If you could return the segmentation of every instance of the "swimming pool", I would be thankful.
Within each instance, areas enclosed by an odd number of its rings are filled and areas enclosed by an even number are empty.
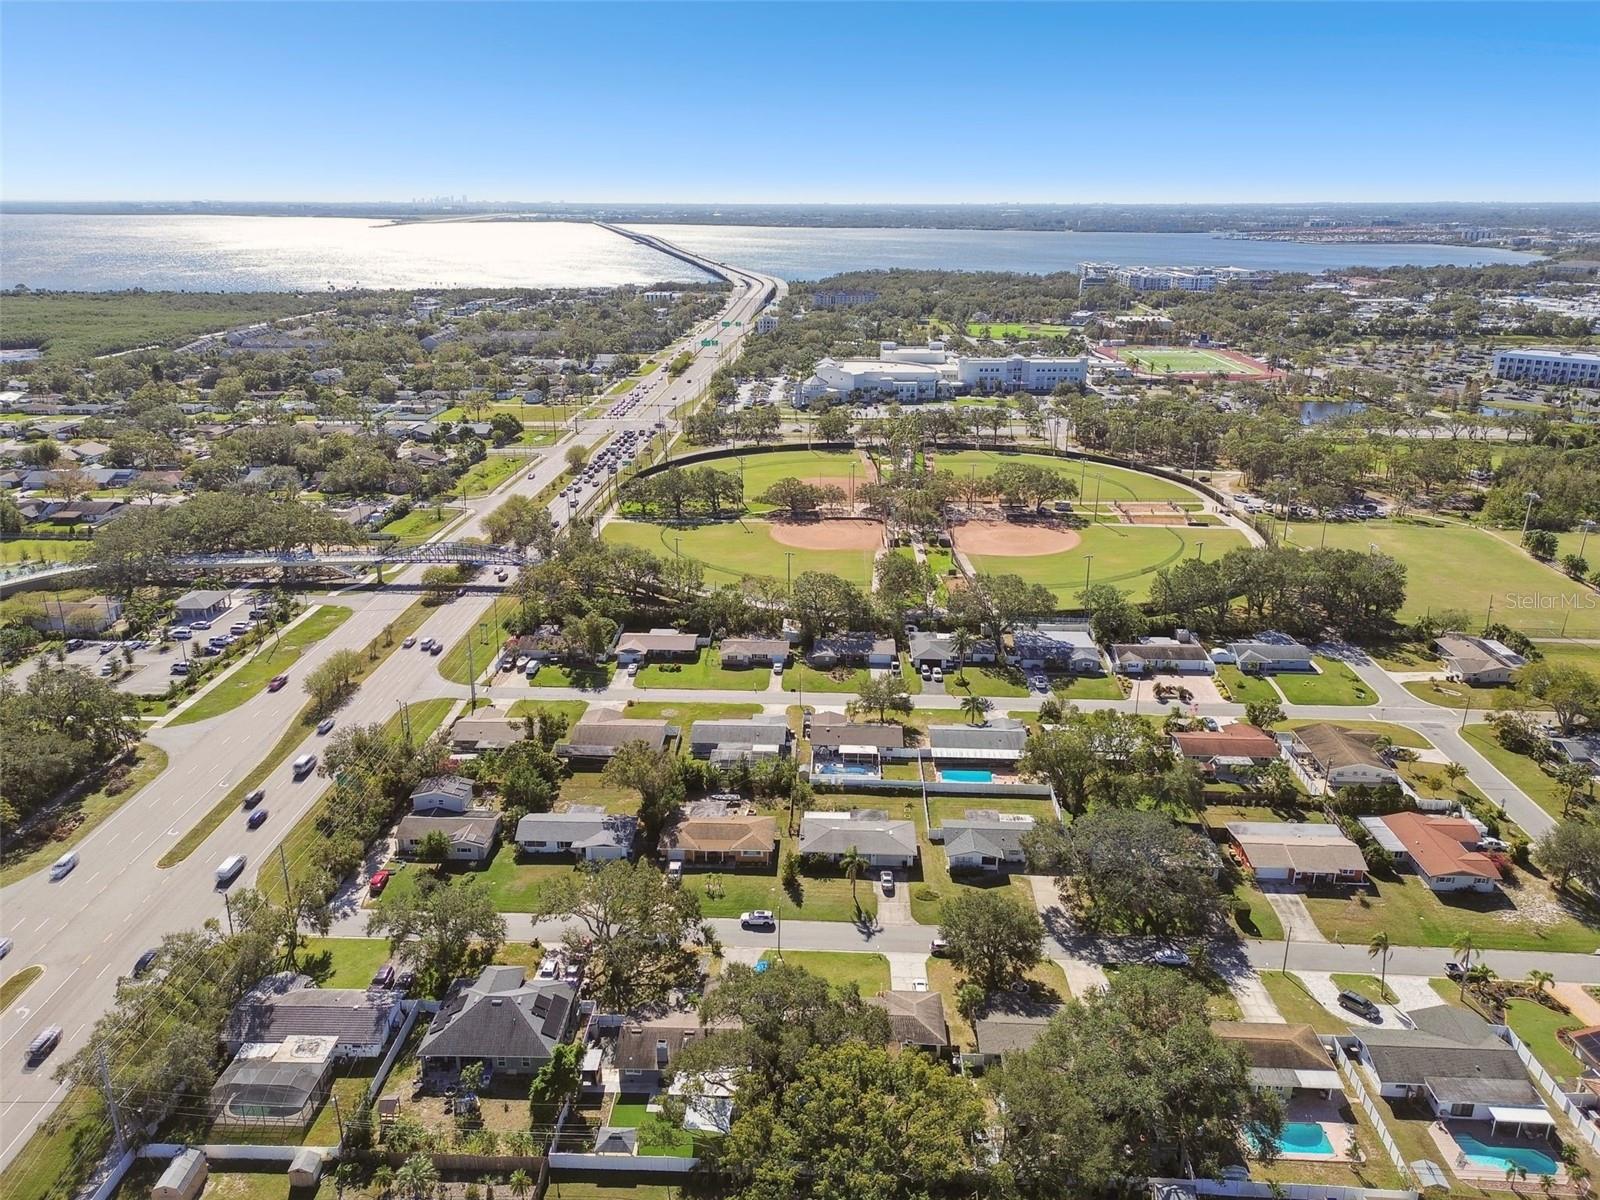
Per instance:
[[[833,762],[824,764],[818,768],[817,775],[877,776],[879,772],[876,768],[863,764]]]
[[[1277,1153],[1283,1155],[1322,1156],[1333,1157],[1335,1151],[1326,1131],[1319,1122],[1286,1121],[1277,1142]],[[1247,1139],[1253,1150],[1259,1150],[1262,1141],[1253,1134],[1247,1134]]]
[[[1451,1131],[1454,1139],[1472,1165],[1489,1168],[1503,1172],[1509,1167],[1520,1167],[1530,1174],[1543,1175],[1555,1175],[1559,1165],[1551,1156],[1538,1149],[1515,1146],[1495,1146],[1484,1143],[1472,1135]]]
[[[992,783],[992,772],[987,769],[942,769],[939,774],[941,781],[976,783]]]

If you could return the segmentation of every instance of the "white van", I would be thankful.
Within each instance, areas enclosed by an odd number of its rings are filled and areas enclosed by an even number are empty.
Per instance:
[[[78,863],[78,855],[76,851],[70,851],[56,860],[49,869],[49,879],[54,880],[59,880],[72,871]]]
[[[294,760],[292,767],[294,778],[298,780],[305,778],[315,768],[317,761],[316,755],[308,753],[300,756]]]
[[[226,887],[237,878],[242,871],[246,863],[246,856],[241,854],[235,854],[224,860],[217,868],[215,874],[217,887]]]

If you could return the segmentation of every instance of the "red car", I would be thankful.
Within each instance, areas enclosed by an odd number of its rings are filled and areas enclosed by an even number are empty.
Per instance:
[[[272,678],[269,682],[267,690],[270,692],[275,692],[282,689],[288,683],[288,676],[285,674],[281,674]]]
[[[390,879],[391,873],[388,869],[381,869],[372,876],[369,886],[369,893],[374,896],[381,894]]]

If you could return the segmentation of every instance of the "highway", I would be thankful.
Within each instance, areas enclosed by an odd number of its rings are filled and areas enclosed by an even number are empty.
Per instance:
[[[155,864],[230,788],[265,756],[306,701],[298,680],[335,650],[362,648],[416,599],[415,588],[339,593],[333,601],[356,609],[353,616],[295,663],[290,686],[275,693],[264,692],[231,712],[201,723],[154,730],[149,740],[169,752],[169,768],[78,845],[78,868],[56,883],[41,871],[0,891],[0,930],[17,943],[3,964],[6,978],[35,963],[46,969],[0,1020],[0,1165],[10,1161],[65,1090],[51,1079],[52,1070],[83,1045],[94,1022],[114,1001],[116,984],[140,953],[170,934],[225,918],[223,895],[215,888],[215,868],[232,853],[249,857],[241,883],[247,883],[329,784],[318,774],[296,784],[288,764],[301,752],[317,752],[323,739],[313,733],[264,783],[269,820],[257,831],[247,831],[242,813],[228,820],[184,861],[164,871]],[[464,502],[472,517],[446,531],[449,541],[481,536],[483,518],[513,493],[536,494],[564,473],[566,449],[575,444],[597,449],[627,428],[646,429],[703,390],[719,364],[736,351],[755,314],[781,281],[732,268],[720,268],[735,284],[724,310],[663,355],[666,362],[682,349],[693,355],[693,362],[674,380],[660,370],[646,400],[624,418],[601,417],[584,422],[498,492]],[[379,722],[395,714],[398,703],[464,691],[440,679],[436,657],[396,647],[338,714],[339,724]],[[474,627],[492,607],[492,593],[478,588],[433,610],[417,634],[452,644]],[[62,1043],[43,1065],[26,1068],[23,1050],[38,1031],[54,1024],[65,1030]],[[569,505],[557,496],[550,508],[566,524]],[[403,572],[395,582],[418,583],[422,567]],[[722,345],[702,348],[701,338],[716,338]]]

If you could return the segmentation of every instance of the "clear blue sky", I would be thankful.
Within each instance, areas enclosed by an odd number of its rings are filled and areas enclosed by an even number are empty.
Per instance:
[[[42,4],[0,3],[0,194],[9,199],[401,199],[452,193],[475,199],[721,201],[1165,201],[1399,199],[1600,200],[1595,62],[1600,61],[1600,6],[1593,4],[1031,4],[623,5],[203,3]]]

